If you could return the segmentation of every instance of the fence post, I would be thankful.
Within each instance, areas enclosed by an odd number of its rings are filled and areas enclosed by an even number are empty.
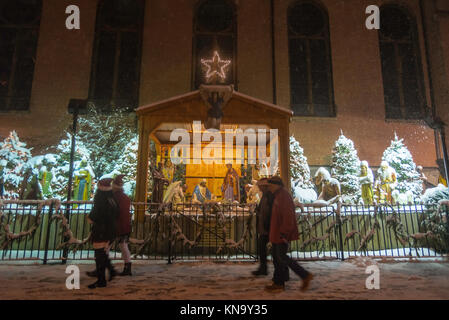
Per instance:
[[[338,234],[340,247],[341,256],[341,260],[344,261],[344,256],[343,239],[342,232],[341,213],[342,206],[341,202],[338,202],[337,205],[337,209],[336,216],[337,220],[338,230],[339,236]],[[335,214],[335,211],[334,212]]]
[[[48,220],[46,234],[46,238],[45,243],[43,263],[45,266],[47,263],[48,253],[49,241],[51,229],[53,209],[54,209],[54,201],[52,201],[49,209]]]
[[[169,230],[168,231],[168,264],[172,264],[171,257],[171,249],[172,226],[172,213],[173,212],[169,211],[169,222],[168,226]],[[165,220],[165,212],[163,211],[162,213]],[[164,210],[164,208],[161,209]]]
[[[446,217],[447,229],[449,233],[449,205],[445,205],[445,211]],[[448,241],[447,245],[449,246],[449,238]]]
[[[256,262],[259,261],[260,261],[260,256],[259,239],[258,224],[259,218],[260,220],[259,215],[257,215],[256,211],[253,211],[253,213],[250,212],[250,214],[254,214],[256,217],[255,221],[256,219],[255,234],[254,232],[255,236],[256,256]],[[296,209],[295,211],[295,217],[296,215]],[[297,224],[297,221],[296,222]]]
[[[70,206],[71,206],[67,201],[66,203],[66,209],[65,218],[67,219],[67,223],[71,224],[70,223],[70,217],[71,213]],[[68,251],[67,247],[65,246],[63,250],[63,254],[62,263],[63,265],[67,263]],[[67,241],[70,239],[66,236],[63,236],[63,241]]]

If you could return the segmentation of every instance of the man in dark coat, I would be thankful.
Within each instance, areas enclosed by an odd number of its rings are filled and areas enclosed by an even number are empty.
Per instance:
[[[271,214],[272,205],[274,196],[268,189],[269,184],[267,178],[262,178],[257,182],[257,186],[263,194],[261,199],[256,209],[257,222],[258,244],[258,248],[259,254],[260,264],[258,269],[252,272],[253,275],[268,275],[267,264],[267,245],[269,241],[269,234]]]
[[[129,238],[131,231],[131,216],[130,212],[131,202],[130,198],[124,193],[123,188],[123,179],[124,175],[119,175],[114,178],[112,185],[112,189],[114,197],[119,207],[120,213],[117,220],[117,235],[123,259],[125,264],[123,272],[119,274],[121,276],[132,275],[131,270],[131,254],[128,246]]]
[[[267,180],[269,184],[268,189],[274,196],[270,225],[269,239],[272,244],[272,251],[273,263],[275,268],[272,285],[266,287],[266,291],[276,292],[285,290],[284,284],[287,279],[288,273],[286,274],[287,266],[303,279],[303,284],[301,290],[304,291],[308,288],[309,283],[314,276],[303,268],[294,260],[287,255],[290,240],[291,241],[297,240],[299,236],[295,212],[295,205],[292,197],[283,184],[279,177],[274,177]]]
[[[98,287],[106,287],[105,269],[108,268],[111,275],[110,281],[111,280],[115,272],[112,267],[108,254],[110,245],[116,237],[117,233],[116,221],[119,213],[118,206],[114,198],[111,185],[112,179],[109,178],[100,180],[97,186],[97,191],[95,195],[93,207],[88,217],[89,223],[92,223],[91,238],[95,252],[96,272],[97,280],[96,282],[88,286],[91,290]]]

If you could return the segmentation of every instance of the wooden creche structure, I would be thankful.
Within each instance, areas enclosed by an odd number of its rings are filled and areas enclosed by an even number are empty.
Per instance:
[[[200,90],[195,91],[148,105],[139,107],[137,111],[139,127],[139,141],[136,192],[136,201],[145,203],[147,196],[150,144],[150,138],[159,146],[167,148],[173,147],[178,141],[170,141],[170,135],[173,130],[179,128],[184,129],[192,135],[192,125],[194,121],[201,121],[202,124],[209,123],[211,106],[210,101],[219,94],[223,99],[221,107],[222,117],[218,122],[220,133],[224,134],[225,129],[243,129],[266,129],[268,133],[270,129],[278,129],[278,150],[269,150],[269,152],[276,152],[278,156],[280,174],[286,186],[290,188],[289,163],[289,125],[292,114],[291,110],[242,94],[233,90],[233,86],[201,86]],[[211,178],[208,187],[212,190],[216,190],[218,185],[222,184],[222,174],[226,172],[225,159],[223,164],[188,164],[186,176],[190,178],[189,190],[202,178]],[[206,129],[203,125],[202,132]],[[224,145],[226,139],[222,139]]]

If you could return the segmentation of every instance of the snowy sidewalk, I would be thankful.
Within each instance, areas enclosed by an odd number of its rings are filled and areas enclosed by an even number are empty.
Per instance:
[[[283,300],[322,299],[449,299],[449,262],[377,262],[367,258],[358,258],[348,261],[331,261],[305,262],[301,264],[316,275],[308,291],[304,293],[300,292],[301,280],[290,271],[291,280],[287,283],[285,292],[276,294],[268,293],[263,290],[265,285],[269,284],[271,276],[254,278],[249,274],[258,266],[252,263],[236,262],[219,263],[207,262],[184,263],[178,262],[168,266],[165,262],[137,262],[133,264],[134,277],[122,278],[118,277],[108,284],[107,288],[90,290],[85,287],[94,281],[85,275],[85,271],[93,270],[94,264],[78,264],[81,272],[81,290],[67,290],[65,286],[66,276],[65,271],[66,265],[12,265],[0,264],[0,299],[145,299],[152,300],[156,299],[171,300],[184,299],[191,300],[217,300],[245,299],[266,300],[279,299]],[[365,288],[365,281],[369,275],[365,273],[366,265],[377,264],[380,270],[380,290],[369,290]],[[121,271],[122,263],[115,265]],[[274,270],[270,264],[270,271]]]

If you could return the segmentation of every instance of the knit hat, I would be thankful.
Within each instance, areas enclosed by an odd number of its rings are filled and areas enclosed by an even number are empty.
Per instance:
[[[123,177],[126,175],[122,174],[120,174],[116,176],[112,182],[112,186],[118,188],[123,188],[124,183],[123,181]]]
[[[269,185],[268,180],[268,178],[263,178],[258,181],[257,182],[257,186],[267,186]]]
[[[284,186],[282,179],[278,176],[274,176],[268,179],[268,183],[271,184],[275,185]]]
[[[97,185],[98,190],[103,191],[111,191],[112,189],[111,185],[112,181],[112,179],[110,178],[104,178],[99,181]]]

